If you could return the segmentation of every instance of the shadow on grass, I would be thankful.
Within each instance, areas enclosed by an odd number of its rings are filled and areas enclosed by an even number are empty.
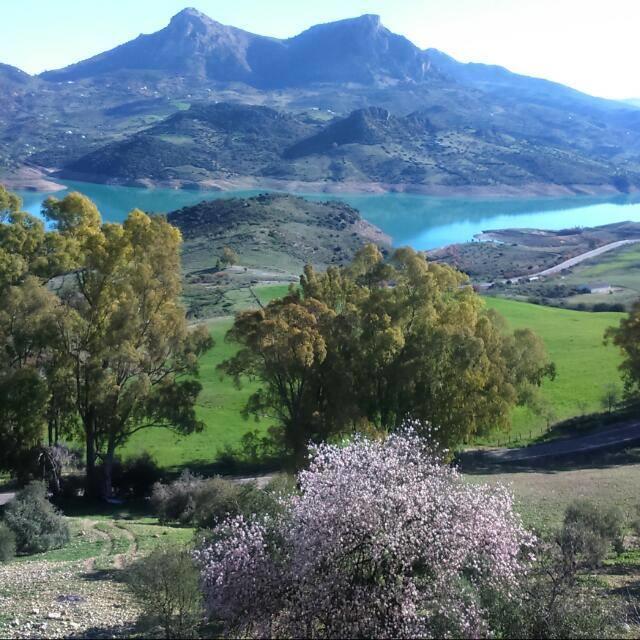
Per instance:
[[[583,469],[604,469],[627,465],[633,465],[640,464],[640,447],[629,447],[627,443],[595,451],[589,452],[560,455],[531,460],[512,462],[498,462],[488,458],[481,452],[467,453],[463,455],[456,461],[457,465],[462,472],[469,475],[483,475],[530,472],[543,473],[553,473]]]
[[[640,403],[634,403],[616,411],[597,413],[574,417],[555,424],[548,430],[541,435],[531,440],[530,445],[546,443],[553,441],[574,437],[586,436],[608,428],[613,428],[619,426],[628,421],[636,420],[640,414]]]
[[[83,580],[90,582],[112,582],[124,584],[127,583],[128,572],[126,567],[122,568],[112,567],[107,568],[102,568],[90,570],[80,574]]]
[[[75,517],[93,517],[100,516],[117,520],[133,520],[154,515],[151,508],[149,501],[144,499],[133,499],[125,501],[120,504],[114,504],[103,501],[97,500],[86,499],[82,497],[74,498],[61,498],[56,500],[56,504],[63,512],[66,516]]]

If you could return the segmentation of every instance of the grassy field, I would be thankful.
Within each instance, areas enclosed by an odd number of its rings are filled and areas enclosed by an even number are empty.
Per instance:
[[[225,341],[225,334],[233,323],[230,317],[212,319],[208,322],[215,347],[202,357],[200,363],[200,378],[203,388],[198,400],[197,417],[207,425],[202,432],[186,436],[181,436],[165,429],[142,431],[135,435],[121,452],[123,457],[134,455],[147,451],[164,467],[174,468],[206,466],[214,462],[217,456],[227,445],[234,446],[238,444],[243,434],[254,428],[266,429],[269,425],[266,421],[258,423],[244,420],[240,414],[242,408],[250,394],[257,388],[257,384],[247,383],[239,391],[228,377],[221,380],[216,368],[219,363],[232,356],[236,349],[234,345]],[[263,305],[271,300],[286,294],[289,285],[257,286],[253,289]],[[255,300],[244,289],[235,300],[234,310],[256,306]]]
[[[486,298],[487,305],[504,316],[512,328],[529,327],[543,338],[549,354],[558,369],[555,381],[545,381],[542,388],[542,395],[553,408],[557,421],[581,414],[584,410],[592,412],[600,409],[599,399],[607,383],[619,381],[620,376],[617,368],[620,362],[620,355],[615,347],[603,345],[603,336],[607,327],[618,324],[623,313],[594,313],[573,311],[496,298]],[[527,442],[541,435],[541,430],[546,427],[545,420],[527,409],[517,408],[514,413],[511,439]],[[502,433],[497,433],[490,437],[480,440],[481,445],[503,443],[508,437]]]
[[[553,407],[558,420],[580,414],[584,406],[588,412],[599,409],[599,398],[604,384],[619,379],[617,367],[621,359],[615,348],[603,345],[602,337],[606,328],[619,322],[621,314],[576,312],[487,297],[487,305],[501,313],[513,328],[529,327],[538,333],[544,340],[550,355],[556,364],[558,373],[555,381],[545,381],[542,391],[543,395]],[[233,446],[238,444],[243,434],[254,428],[266,429],[269,423],[246,421],[239,414],[250,393],[257,387],[249,382],[239,391],[228,378],[221,381],[215,366],[233,354],[235,346],[224,341],[224,336],[232,322],[230,318],[221,318],[209,322],[216,346],[201,359],[200,379],[204,387],[197,406],[198,417],[207,425],[203,432],[183,437],[166,430],[139,432],[121,452],[124,457],[148,450],[162,466],[173,468],[204,466],[212,463],[227,445]],[[511,437],[512,442],[524,443],[539,436],[546,427],[544,419],[527,410],[518,408],[515,412]],[[256,291],[263,303],[286,292],[286,285],[259,287]],[[504,443],[508,438],[507,434],[500,432],[483,439],[478,444],[492,445]]]
[[[465,476],[476,482],[500,483],[509,487],[514,495],[517,507],[527,527],[543,531],[547,531],[560,525],[566,508],[570,503],[579,498],[587,499],[603,506],[616,506],[622,509],[628,522],[637,518],[640,505],[637,481],[640,476],[640,447],[623,451],[594,453],[592,456],[555,465],[551,463],[543,468],[510,467],[502,465],[487,469],[474,470],[465,468]]]

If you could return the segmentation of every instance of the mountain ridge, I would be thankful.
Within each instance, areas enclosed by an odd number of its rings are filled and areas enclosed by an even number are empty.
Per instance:
[[[15,167],[25,163],[88,175],[92,163],[107,180],[130,181],[129,168],[138,180],[152,183],[169,170],[187,185],[239,176],[256,179],[423,185],[436,171],[457,187],[490,180],[497,184],[515,185],[514,179],[554,181],[558,172],[544,170],[560,163],[563,184],[574,169],[587,183],[618,184],[623,190],[635,186],[640,165],[640,108],[591,96],[547,80],[514,74],[504,67],[460,62],[435,49],[420,49],[406,38],[387,29],[375,14],[315,25],[290,38],[276,39],[222,24],[189,7],[175,15],[167,26],[73,65],[33,77],[0,67],[0,83],[9,86],[6,108],[0,115],[0,167]],[[257,111],[206,111],[207,104],[248,104],[275,110],[276,116]],[[146,175],[138,175],[146,153],[151,163]],[[505,164],[516,169],[505,176],[495,173]],[[239,116],[239,120],[227,122],[227,132],[222,131],[222,119]],[[116,176],[118,163],[128,168]],[[470,163],[479,161],[476,173]],[[261,133],[245,131],[255,126]],[[197,139],[202,149],[192,148]]]

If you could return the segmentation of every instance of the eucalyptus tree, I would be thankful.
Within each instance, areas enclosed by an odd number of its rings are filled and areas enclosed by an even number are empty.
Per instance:
[[[68,240],[69,251],[75,253],[76,267],[59,293],[65,317],[58,325],[59,332],[53,350],[69,372],[67,383],[82,425],[86,446],[87,488],[107,496],[111,494],[111,475],[116,450],[135,433],[145,428],[169,428],[185,434],[201,430],[204,425],[197,419],[194,405],[201,386],[196,379],[199,355],[213,344],[205,327],[190,329],[187,325],[185,311],[181,305],[180,232],[161,217],[151,217],[138,210],[132,211],[122,225],[102,223],[95,205],[81,194],[71,194],[62,200],[49,199],[45,204],[45,214]],[[103,473],[97,478],[96,467],[101,460]]]
[[[319,273],[307,265],[298,289],[264,308],[239,314],[228,336],[242,348],[219,367],[240,385],[244,376],[257,379],[262,387],[250,397],[244,413],[274,418],[280,427],[281,436],[299,464],[304,458],[308,441],[321,441],[348,430],[394,431],[409,417],[438,428],[437,439],[442,447],[455,447],[469,437],[498,428],[508,429],[513,406],[530,402],[544,378],[556,375],[540,338],[527,329],[510,332],[500,317],[487,309],[461,273],[449,267],[433,263],[411,249],[399,249],[385,262],[377,248],[370,244],[357,254],[352,264]]]
[[[205,328],[189,329],[181,303],[180,233],[162,217],[151,217],[135,209],[122,225],[103,223],[96,205],[77,192],[58,200],[50,197],[42,210],[55,227],[48,231],[40,220],[21,212],[19,200],[0,188],[0,297],[0,342],[0,433],[11,448],[23,450],[39,443],[48,422],[52,439],[60,428],[78,427],[86,446],[87,491],[111,495],[111,472],[117,448],[139,429],[165,427],[187,434],[204,428],[195,413],[195,401],[202,385],[197,380],[198,356],[213,344]],[[98,476],[97,467],[102,462],[103,472]]]

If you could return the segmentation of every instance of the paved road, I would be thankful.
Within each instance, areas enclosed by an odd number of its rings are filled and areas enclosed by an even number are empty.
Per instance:
[[[636,442],[640,443],[640,421],[631,421],[612,427],[606,428],[590,434],[582,436],[556,440],[527,447],[515,449],[506,448],[481,451],[468,452],[469,454],[478,456],[487,462],[504,463],[535,461],[547,458],[579,454],[610,447],[628,445]]]
[[[15,493],[13,492],[7,492],[3,493],[0,493],[0,506],[1,506],[7,503],[15,497]]]
[[[520,276],[516,278],[511,278],[511,281],[528,280],[534,277],[546,276],[555,274],[599,255],[626,245],[640,242],[640,239],[628,239],[607,244],[569,259],[562,262],[554,266],[537,273]]]

